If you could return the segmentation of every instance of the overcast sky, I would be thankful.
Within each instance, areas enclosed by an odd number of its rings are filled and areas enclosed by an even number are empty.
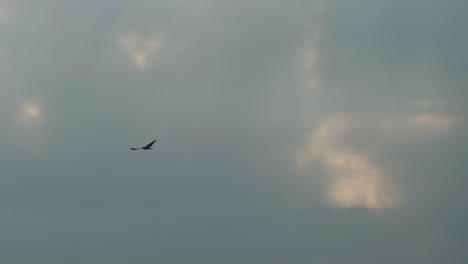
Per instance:
[[[455,0],[197,0],[0,0],[0,262],[11,264],[41,263],[54,264],[246,263],[259,264],[325,264],[464,263],[468,261],[467,161],[468,71],[468,2]],[[142,146],[157,137],[154,151],[132,151],[128,148]]]

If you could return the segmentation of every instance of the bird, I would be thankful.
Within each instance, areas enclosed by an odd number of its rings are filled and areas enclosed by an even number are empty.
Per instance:
[[[153,149],[151,148],[153,144],[158,140],[156,139],[154,140],[145,146],[137,148],[129,148],[132,150],[136,150],[140,149],[145,150],[149,150]]]

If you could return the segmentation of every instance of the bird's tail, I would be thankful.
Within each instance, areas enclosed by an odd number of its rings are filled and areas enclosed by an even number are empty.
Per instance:
[[[129,148],[132,150],[138,150],[140,148]]]

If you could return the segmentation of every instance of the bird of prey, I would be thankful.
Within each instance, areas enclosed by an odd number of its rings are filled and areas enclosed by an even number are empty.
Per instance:
[[[136,148],[129,148],[132,150],[136,150],[141,149],[145,150],[149,150],[153,149],[151,148],[153,144],[158,140],[156,139],[154,140],[145,146],[144,147]]]

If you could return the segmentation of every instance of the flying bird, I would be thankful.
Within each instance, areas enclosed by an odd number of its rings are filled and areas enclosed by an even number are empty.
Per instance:
[[[145,150],[149,150],[153,149],[151,148],[153,144],[158,140],[156,139],[154,140],[145,146],[144,147],[136,148],[129,148],[132,150],[136,150],[141,149]]]

